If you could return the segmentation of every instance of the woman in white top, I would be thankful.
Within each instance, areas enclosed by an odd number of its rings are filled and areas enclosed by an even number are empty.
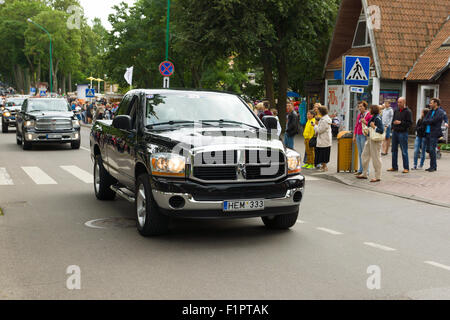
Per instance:
[[[317,137],[317,144],[315,150],[316,155],[315,159],[315,163],[316,167],[320,164],[322,164],[320,171],[324,172],[328,171],[327,165],[330,160],[331,149],[332,143],[332,131],[331,127],[332,121],[328,114],[328,108],[325,106],[321,106],[318,108],[318,112],[321,117],[317,124],[315,125],[314,129],[316,133]]]

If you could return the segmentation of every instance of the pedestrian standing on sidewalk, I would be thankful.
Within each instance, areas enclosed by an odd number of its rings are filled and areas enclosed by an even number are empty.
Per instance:
[[[412,113],[410,109],[406,106],[406,100],[403,96],[398,99],[398,105],[399,109],[394,112],[392,127],[392,168],[387,171],[390,172],[398,172],[398,147],[400,146],[401,152],[402,150],[403,168],[404,168],[403,173],[405,174],[409,173],[409,167],[408,144],[408,131],[412,124]]]
[[[356,178],[361,179],[368,179],[370,162],[372,162],[373,166],[375,170],[375,178],[369,181],[373,183],[381,181],[382,162],[381,159],[381,146],[384,140],[374,140],[375,133],[383,134],[385,130],[380,112],[380,107],[377,105],[372,105],[370,108],[371,119],[368,123],[368,127],[374,129],[371,136],[369,129],[369,132],[362,155],[363,167],[363,173]]]
[[[299,134],[299,122],[298,117],[295,111],[294,110],[293,104],[289,102],[287,105],[287,124],[284,141],[287,148],[294,149],[294,139],[295,135]]]
[[[315,135],[315,131],[314,129],[316,122],[315,118],[315,114],[313,110],[309,110],[307,114],[307,120],[303,134],[304,138],[306,158],[303,168],[310,169],[316,168],[315,167],[315,148],[311,146],[310,145],[310,141]]]
[[[388,155],[388,151],[390,146],[391,140],[392,125],[394,113],[394,110],[392,109],[390,101],[386,101],[384,104],[384,108],[382,114],[382,119],[386,132],[386,137],[384,142],[383,140],[382,149],[382,155],[384,156]]]
[[[282,129],[278,116],[278,110],[274,108],[273,108],[269,111],[271,111],[273,115],[277,120],[277,134],[278,138],[280,137],[282,130]]]
[[[423,168],[426,157],[426,139],[425,135],[426,131],[426,127],[423,123],[423,121],[427,115],[430,110],[430,109],[426,108],[422,110],[421,117],[418,121],[416,125],[416,137],[414,149],[414,165],[413,170],[418,170],[416,169],[422,170]],[[421,161],[419,167],[417,167],[418,163],[419,153],[421,154]]]
[[[321,167],[320,171],[323,172],[329,171],[327,165],[329,163],[332,143],[332,132],[331,125],[332,121],[328,114],[328,108],[325,106],[320,106],[318,109],[320,118],[319,122],[315,125],[314,129],[317,136],[317,142],[315,150],[315,163],[316,167],[321,163]]]
[[[429,150],[430,156],[430,167],[425,171],[432,172],[438,171],[437,170],[436,152],[438,140],[443,135],[441,126],[444,120],[445,115],[442,109],[440,109],[440,100],[436,98],[432,98],[430,103],[431,109],[428,113],[426,117],[423,121],[423,124],[426,126],[425,133],[427,149]]]
[[[353,142],[357,144],[358,153],[359,159],[359,169],[355,175],[360,175],[363,173],[362,158],[362,154],[366,141],[366,137],[363,132],[363,124],[366,125],[368,124],[371,118],[370,112],[368,110],[368,103],[365,101],[361,101],[358,105],[359,112],[354,130],[353,138]]]

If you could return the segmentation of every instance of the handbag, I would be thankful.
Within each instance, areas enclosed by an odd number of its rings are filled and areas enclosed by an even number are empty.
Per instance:
[[[318,138],[314,137],[310,139],[309,143],[309,147],[311,148],[315,148],[317,145],[317,139]]]
[[[386,133],[384,130],[383,134],[378,133],[375,128],[370,127],[369,130],[370,135],[370,139],[373,141],[378,141],[376,142],[383,141],[384,141],[386,137]]]

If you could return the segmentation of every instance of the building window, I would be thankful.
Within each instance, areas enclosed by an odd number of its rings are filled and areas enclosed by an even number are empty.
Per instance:
[[[370,38],[366,21],[365,15],[363,10],[362,12],[359,19],[355,33],[353,43],[353,47],[365,47],[370,45]]]

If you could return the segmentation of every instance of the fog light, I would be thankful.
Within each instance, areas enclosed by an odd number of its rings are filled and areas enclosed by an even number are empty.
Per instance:
[[[185,205],[185,201],[182,197],[178,196],[173,196],[175,197],[171,197],[169,201],[170,206],[175,209],[182,209]]]
[[[33,138],[32,134],[27,134],[27,138],[28,140],[32,140]]]
[[[299,202],[302,200],[302,193],[300,192],[296,192],[294,195],[294,202],[298,203]]]
[[[75,138],[73,139],[78,140],[79,136],[78,132],[77,134],[76,132],[75,137]]]

